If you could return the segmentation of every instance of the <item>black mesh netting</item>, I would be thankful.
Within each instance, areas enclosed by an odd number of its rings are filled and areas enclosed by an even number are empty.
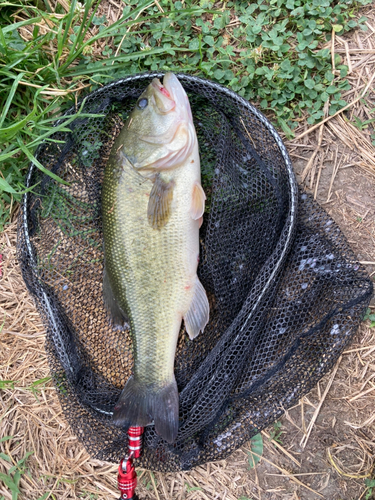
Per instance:
[[[176,354],[175,373],[180,393],[180,428],[176,444],[168,445],[156,435],[152,426],[145,428],[144,455],[137,464],[158,471],[185,470],[202,463],[223,458],[276,419],[310,390],[331,367],[352,338],[372,295],[372,285],[335,223],[307,194],[299,194],[289,158],[282,141],[265,117],[241,97],[219,85],[187,75],[178,75],[189,95],[199,142],[204,187],[208,201],[200,236],[200,261],[198,273],[210,300],[210,321],[204,333],[191,342],[182,328]],[[101,181],[112,144],[141,92],[156,74],[129,77],[101,88],[87,98],[83,111],[97,116],[77,118],[71,125],[71,132],[56,132],[53,142],[42,144],[37,153],[38,160],[70,184],[59,184],[31,165],[27,182],[34,189],[25,195],[19,220],[18,256],[27,287],[35,298],[47,328],[46,344],[51,370],[65,415],[76,434],[93,456],[117,463],[126,450],[127,433],[111,424],[111,412],[132,370],[132,344],[128,333],[112,328],[102,301],[103,260],[101,218]]]

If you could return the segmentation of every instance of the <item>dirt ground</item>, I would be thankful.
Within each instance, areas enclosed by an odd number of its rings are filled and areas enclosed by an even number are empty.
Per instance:
[[[224,461],[204,465],[186,473],[162,474],[139,470],[138,496],[142,499],[172,500],[313,500],[321,498],[329,500],[357,500],[375,498],[364,480],[372,478],[375,446],[375,418],[374,405],[375,383],[375,328],[370,328],[368,322],[362,324],[352,345],[345,351],[332,372],[322,379],[317,386],[293,408],[288,410],[280,421],[262,432],[264,443],[263,457],[256,468],[249,468],[249,443]],[[13,436],[0,442],[0,471],[4,474],[19,461],[21,472],[19,499],[118,499],[116,466],[91,459],[65,422],[54,388],[51,383],[44,348],[44,328],[24,285],[15,257],[16,227],[13,222],[0,237],[1,270],[0,287],[0,437]],[[352,34],[343,40],[337,37],[331,49],[350,62],[353,89],[347,97],[351,107],[308,133],[309,126],[302,121],[294,139],[286,142],[298,179],[316,198],[340,226],[358,257],[374,280],[375,274],[375,151],[372,125],[360,130],[353,125],[355,117],[363,121],[368,120],[375,105],[375,94],[371,83],[375,70],[375,15],[371,8],[367,11],[369,31]],[[13,499],[9,487],[0,481],[0,498]]]

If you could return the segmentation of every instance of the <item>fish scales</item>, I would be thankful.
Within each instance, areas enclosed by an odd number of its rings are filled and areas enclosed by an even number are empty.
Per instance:
[[[139,177],[129,164],[125,164],[116,189],[106,194],[102,209],[110,211],[113,197],[121,201],[114,206],[109,217],[113,226],[118,228],[107,245],[110,245],[115,257],[111,262],[111,271],[121,283],[126,282],[126,288],[118,285],[116,295],[120,304],[126,304],[132,333],[135,353],[140,362],[134,366],[135,375],[147,382],[154,375],[160,378],[172,377],[175,350],[174,346],[181,326],[182,313],[186,310],[192,299],[192,280],[196,272],[196,266],[191,260],[192,253],[197,261],[199,252],[198,241],[188,242],[188,235],[193,225],[197,224],[183,208],[190,202],[183,191],[184,183],[193,172],[184,173],[183,166],[173,173],[176,183],[174,200],[168,224],[160,230],[152,229],[144,215],[147,211],[148,200],[152,186],[152,182]],[[159,356],[149,356],[152,342],[155,349],[159,346]],[[136,332],[148,332],[144,335],[138,336]],[[153,255],[163,257],[155,259]]]

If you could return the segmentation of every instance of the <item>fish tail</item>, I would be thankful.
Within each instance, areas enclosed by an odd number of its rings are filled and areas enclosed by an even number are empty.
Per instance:
[[[173,443],[176,438],[178,430],[178,418],[179,402],[177,385],[174,376],[172,380],[164,381],[159,383],[145,384],[139,381],[134,377],[129,378],[114,409],[113,416],[113,421],[115,425],[123,427],[138,426],[145,426],[154,422],[156,433],[169,443]]]

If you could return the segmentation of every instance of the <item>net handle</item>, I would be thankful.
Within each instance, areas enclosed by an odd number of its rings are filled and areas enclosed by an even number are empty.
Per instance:
[[[133,426],[128,429],[128,454],[120,461],[118,472],[118,488],[121,494],[119,500],[139,500],[137,495],[134,493],[137,485],[137,475],[133,463],[133,459],[141,457],[142,451],[142,444],[144,428]]]

